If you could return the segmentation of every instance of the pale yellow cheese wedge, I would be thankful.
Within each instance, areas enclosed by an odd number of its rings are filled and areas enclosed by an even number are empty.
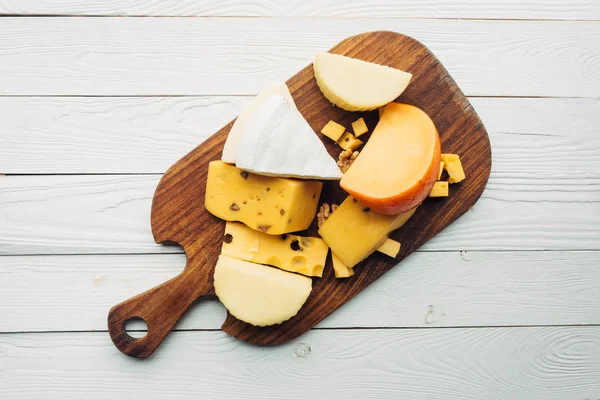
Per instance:
[[[412,74],[396,69],[381,65],[330,53],[319,53],[314,60],[314,70],[317,83],[326,98],[335,105],[348,111],[363,111],[375,109],[395,100],[406,88],[412,78]]]
[[[329,248],[323,239],[314,237],[303,237],[291,234],[277,235],[271,235],[254,230],[241,223],[227,221],[221,254],[230,257],[257,263],[272,265],[287,271],[298,273],[309,276],[322,276]]]
[[[448,182],[452,184],[453,183],[457,183],[462,181],[466,178],[459,155],[453,154],[442,154],[441,159],[444,163],[444,167],[449,174],[449,178]]]
[[[295,316],[306,301],[312,289],[312,280],[307,277],[287,272],[274,268],[220,255],[215,268],[214,285],[216,294],[221,302],[232,315],[238,319],[256,326],[267,326],[281,323]]]
[[[393,258],[397,256],[399,252],[401,247],[400,243],[392,239],[388,239],[378,248],[377,252],[378,251],[389,256]]]
[[[446,181],[436,181],[429,195],[429,197],[448,197],[449,193],[449,189],[448,182]]]
[[[336,279],[337,278],[346,278],[350,277],[354,275],[354,271],[353,269],[348,267],[339,257],[332,252],[332,256],[333,266]]]

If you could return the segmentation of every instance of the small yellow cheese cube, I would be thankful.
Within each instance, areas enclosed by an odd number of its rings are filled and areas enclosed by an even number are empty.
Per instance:
[[[363,144],[363,142],[355,137],[352,133],[348,132],[347,132],[343,134],[343,135],[337,142],[340,147],[345,150],[350,149],[353,151],[355,150]]]
[[[337,256],[332,251],[332,256],[333,266],[336,279],[337,278],[347,278],[354,275],[354,270],[345,265],[343,261]]]
[[[322,128],[321,133],[333,140],[335,141],[339,140],[342,135],[343,135],[345,131],[345,127],[339,124],[332,120],[331,120]]]
[[[363,118],[362,117],[357,120],[353,122],[352,121],[352,126],[354,133],[354,134],[357,138],[363,134],[368,132],[368,129],[365,122]]]
[[[247,172],[221,161],[212,161],[209,165],[206,187],[205,207],[209,212],[217,217],[227,221],[240,221],[252,228],[270,234],[281,234],[303,230],[309,227],[315,216],[322,187],[322,183],[318,181],[263,176]]]
[[[442,154],[440,159],[444,162],[445,166],[444,166],[449,175],[449,183],[456,183],[460,182],[466,178],[459,156],[455,154]]]
[[[389,256],[393,258],[397,256],[399,252],[401,247],[400,243],[392,239],[388,239],[376,250],[378,251]]]
[[[438,176],[438,180],[440,180],[444,169],[444,165],[445,165],[443,161],[440,161],[440,166]]]
[[[347,266],[351,268],[377,250],[386,240],[389,233],[403,225],[414,213],[416,208],[400,215],[384,215],[371,210],[349,195],[336,210],[328,218],[319,229],[319,233],[332,250]]]
[[[268,264],[284,270],[310,276],[322,276],[329,248],[327,244],[322,239],[314,237],[302,237],[290,234],[276,235],[271,235],[254,230],[240,223],[227,221],[221,254],[230,257],[261,264]]]
[[[436,181],[430,193],[429,197],[448,197],[449,193],[449,187],[448,182],[444,181]]]

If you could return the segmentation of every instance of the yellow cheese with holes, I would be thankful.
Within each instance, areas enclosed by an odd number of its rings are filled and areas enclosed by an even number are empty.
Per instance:
[[[349,195],[336,210],[332,213],[319,230],[319,233],[332,250],[347,266],[351,268],[377,250],[387,239],[388,234],[403,225],[415,212],[417,208],[398,215],[384,215],[371,210]]]
[[[449,187],[448,182],[444,181],[436,181],[430,193],[429,197],[448,197],[449,193]]]
[[[355,137],[358,137],[368,132],[368,129],[364,120],[362,117],[357,120],[353,122],[352,121],[352,126]]]
[[[356,138],[352,133],[348,132],[347,132],[342,135],[342,136],[337,142],[340,147],[345,150],[350,149],[353,151],[360,147],[363,143],[361,140]]]
[[[399,252],[401,247],[400,243],[392,239],[388,239],[376,250],[393,258],[397,256]]]
[[[348,267],[341,259],[332,252],[332,259],[333,267],[336,279],[337,278],[346,278],[350,277],[354,275],[354,271],[353,269]]]
[[[328,53],[321,53],[316,55],[313,65],[316,81],[324,96],[331,102],[337,106],[348,111],[374,110],[396,99],[406,88],[412,78],[411,74],[397,69],[340,55]]]
[[[322,187],[322,183],[318,181],[262,176],[247,172],[221,161],[212,161],[209,166],[206,188],[205,207],[212,214],[227,221],[239,221],[254,229],[271,234],[281,234],[303,230],[309,227],[315,216]]]
[[[466,178],[459,155],[454,154],[442,154],[441,159],[444,163],[444,167],[449,175],[448,183],[456,183],[460,182]]]
[[[346,131],[344,126],[341,125],[332,120],[331,120],[322,128],[321,133],[323,134],[329,138],[335,141],[339,140],[340,138],[344,133]]]
[[[221,254],[226,256],[256,263],[271,265],[287,271],[298,273],[309,276],[322,276],[329,248],[325,241],[320,238],[299,236],[290,234],[276,235],[271,235],[251,229],[241,223],[233,222],[227,222],[225,229],[225,234],[222,246]]]
[[[271,267],[232,258],[220,255],[215,268],[214,279],[215,293],[221,302],[229,312],[238,319],[256,326],[267,326],[281,323],[296,315],[306,301],[312,289],[312,282],[311,278],[287,272]]]

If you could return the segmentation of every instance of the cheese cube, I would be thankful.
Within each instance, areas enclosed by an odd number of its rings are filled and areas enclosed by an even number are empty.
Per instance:
[[[341,259],[332,252],[332,259],[335,276],[337,278],[347,278],[354,275],[354,270],[345,265]]]
[[[209,166],[206,188],[205,207],[212,214],[227,221],[239,221],[254,229],[271,234],[280,234],[303,230],[309,227],[315,216],[322,187],[322,183],[318,181],[302,180],[263,176],[247,172],[221,161],[212,161]]]
[[[353,151],[355,150],[363,144],[363,142],[355,137],[352,133],[348,132],[346,132],[337,142],[340,147],[345,150],[350,149]]]
[[[322,128],[321,133],[333,140],[335,141],[339,140],[342,135],[343,135],[345,131],[345,127],[339,124],[332,120],[331,120]]]
[[[442,161],[440,161],[440,166],[438,176],[438,180],[440,180],[443,172],[445,163]]]
[[[384,215],[371,210],[349,195],[344,201],[329,217],[319,229],[319,233],[332,250],[347,266],[351,268],[377,250],[387,239],[388,234],[403,225],[414,213],[416,208],[399,215]]]
[[[459,156],[455,154],[441,154],[441,160],[445,163],[445,168],[449,175],[449,183],[456,183],[460,182],[466,178]]]
[[[225,234],[221,254],[225,256],[261,264],[268,264],[284,270],[310,276],[322,276],[329,248],[327,244],[320,238],[298,236],[289,234],[277,235],[271,235],[251,229],[244,225],[236,222],[227,222],[225,230]]]
[[[401,247],[400,243],[392,239],[388,239],[376,250],[378,251],[389,256],[393,258],[397,256],[399,252]]]
[[[449,187],[448,182],[444,181],[436,181],[430,193],[429,197],[448,197],[449,193]]]
[[[353,122],[352,121],[352,126],[354,133],[355,137],[359,137],[363,134],[368,132],[368,129],[365,122],[363,118],[362,117],[357,120]]]

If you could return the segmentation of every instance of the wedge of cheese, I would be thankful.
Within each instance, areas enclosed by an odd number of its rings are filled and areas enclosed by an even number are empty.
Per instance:
[[[442,154],[441,157],[442,162],[444,162],[444,167],[449,175],[449,184],[457,183],[462,181],[466,178],[459,155],[453,154]]]
[[[329,154],[320,139],[296,108],[281,95],[271,95],[262,102],[247,120],[237,148],[236,159],[236,165],[244,170],[267,176],[291,177],[307,179],[332,180],[340,179],[343,175],[336,162]]]
[[[363,111],[375,109],[395,100],[406,88],[412,78],[411,74],[397,69],[331,53],[319,53],[314,60],[314,72],[317,83],[325,97],[335,105],[348,111]]]
[[[217,217],[227,221],[239,221],[256,230],[271,234],[281,234],[303,230],[309,227],[315,217],[323,182],[262,176],[247,172],[221,161],[213,161],[209,163],[206,187],[205,206],[208,211]]]
[[[387,255],[388,256],[393,258],[397,256],[399,252],[401,247],[400,243],[392,239],[388,238],[378,249],[377,251]]]
[[[261,105],[265,100],[267,98],[275,94],[279,95],[287,99],[289,103],[295,107],[294,101],[285,83],[278,83],[257,95],[246,108],[245,107],[235,121],[227,137],[222,153],[221,160],[235,165],[236,159],[237,149],[248,119],[259,110]]]
[[[230,313],[238,319],[256,326],[267,326],[281,323],[296,315],[306,301],[312,289],[312,280],[307,277],[287,272],[274,268],[220,255],[215,268],[214,279],[214,286],[216,295]]]
[[[227,222],[225,229],[225,234],[222,246],[221,254],[230,257],[252,262],[271,265],[287,271],[298,273],[309,276],[322,276],[329,248],[325,241],[320,238],[312,237],[303,237],[289,234],[279,235],[271,235],[251,229],[242,224],[234,222]]]
[[[350,277],[354,275],[354,271],[353,269],[348,267],[339,257],[332,252],[332,261],[334,272],[336,278],[346,278]]]

